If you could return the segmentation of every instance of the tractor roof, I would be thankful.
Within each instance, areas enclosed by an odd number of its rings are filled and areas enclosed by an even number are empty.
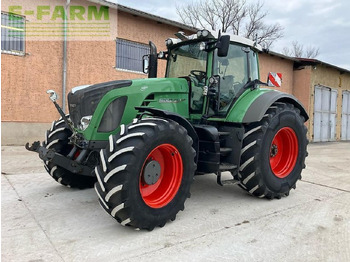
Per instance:
[[[185,32],[179,32],[174,35],[178,38],[168,38],[171,40],[171,44],[177,44],[183,41],[198,39],[204,39],[202,40],[209,39],[217,39],[220,33],[217,31],[212,31],[204,29],[202,30],[198,30],[197,34],[193,34],[188,36],[183,33]],[[262,51],[262,46],[253,41],[244,37],[227,33],[222,33],[222,35],[229,35],[230,37],[230,41],[248,46],[258,51]]]
[[[262,51],[262,49],[261,45],[247,38],[240,36],[227,33],[224,33],[224,35],[230,35],[230,41],[246,45],[251,47],[259,51]]]

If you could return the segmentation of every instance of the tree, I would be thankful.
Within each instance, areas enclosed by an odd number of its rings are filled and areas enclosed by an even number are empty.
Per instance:
[[[320,52],[318,47],[311,46],[305,47],[297,41],[293,41],[291,47],[284,47],[282,51],[283,54],[288,56],[302,58],[300,57],[307,58],[316,58],[319,54]]]
[[[283,27],[277,23],[269,25],[265,22],[268,12],[263,10],[263,3],[259,2],[251,4],[247,4],[245,0],[198,0],[197,2],[193,2],[185,5],[176,7],[179,16],[183,23],[202,29],[207,28],[215,31],[220,30],[224,33],[232,33],[236,35],[240,35],[255,41],[255,40],[265,48],[269,48],[273,42],[283,36]]]

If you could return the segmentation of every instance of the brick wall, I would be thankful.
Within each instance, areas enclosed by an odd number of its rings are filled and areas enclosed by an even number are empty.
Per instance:
[[[2,88],[2,121],[21,122],[48,123],[59,116],[45,92],[49,89],[54,89],[60,97],[59,104],[61,104],[62,94],[62,68],[63,44],[63,38],[52,41],[26,41],[26,56],[18,56],[6,54],[1,54],[2,76],[1,80]],[[111,37],[109,41],[67,41],[67,93],[75,86],[86,84],[92,84],[107,81],[124,79],[147,78],[146,74],[127,72],[115,69],[116,59],[116,37],[147,44],[150,39],[155,43],[159,50],[165,50],[165,40],[181,29],[148,19],[110,9]],[[23,4],[23,10],[28,10],[39,4],[45,4],[45,1],[38,1],[30,0]],[[87,1],[77,0],[71,1],[71,5],[78,5],[86,7],[93,4]],[[165,73],[165,62],[160,60],[158,74],[161,78]],[[2,4],[2,10],[8,10],[9,0]],[[62,5],[62,1],[49,2],[53,5]],[[51,18],[47,17],[43,22],[49,22]],[[30,19],[27,24],[31,23]]]

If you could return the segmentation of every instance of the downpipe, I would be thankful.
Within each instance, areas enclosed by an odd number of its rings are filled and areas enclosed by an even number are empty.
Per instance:
[[[65,7],[65,12],[63,26],[63,37],[64,35],[63,44],[63,62],[62,81],[62,107],[64,114],[66,110],[66,95],[67,75],[67,21],[68,7],[70,3],[70,0],[67,0]]]

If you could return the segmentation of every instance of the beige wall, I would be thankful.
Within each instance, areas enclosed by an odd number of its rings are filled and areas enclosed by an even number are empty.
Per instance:
[[[323,65],[318,65],[314,67],[310,67],[311,72],[310,91],[311,94],[310,99],[310,116],[309,133],[313,135],[313,119],[314,107],[313,109],[314,102],[314,98],[315,86],[319,85],[328,87],[334,89],[338,90],[337,99],[337,104],[336,127],[336,140],[340,140],[341,132],[341,120],[342,114],[341,116],[342,108],[342,91],[346,90],[350,91],[350,73],[342,73],[337,70],[333,68],[327,67]]]

